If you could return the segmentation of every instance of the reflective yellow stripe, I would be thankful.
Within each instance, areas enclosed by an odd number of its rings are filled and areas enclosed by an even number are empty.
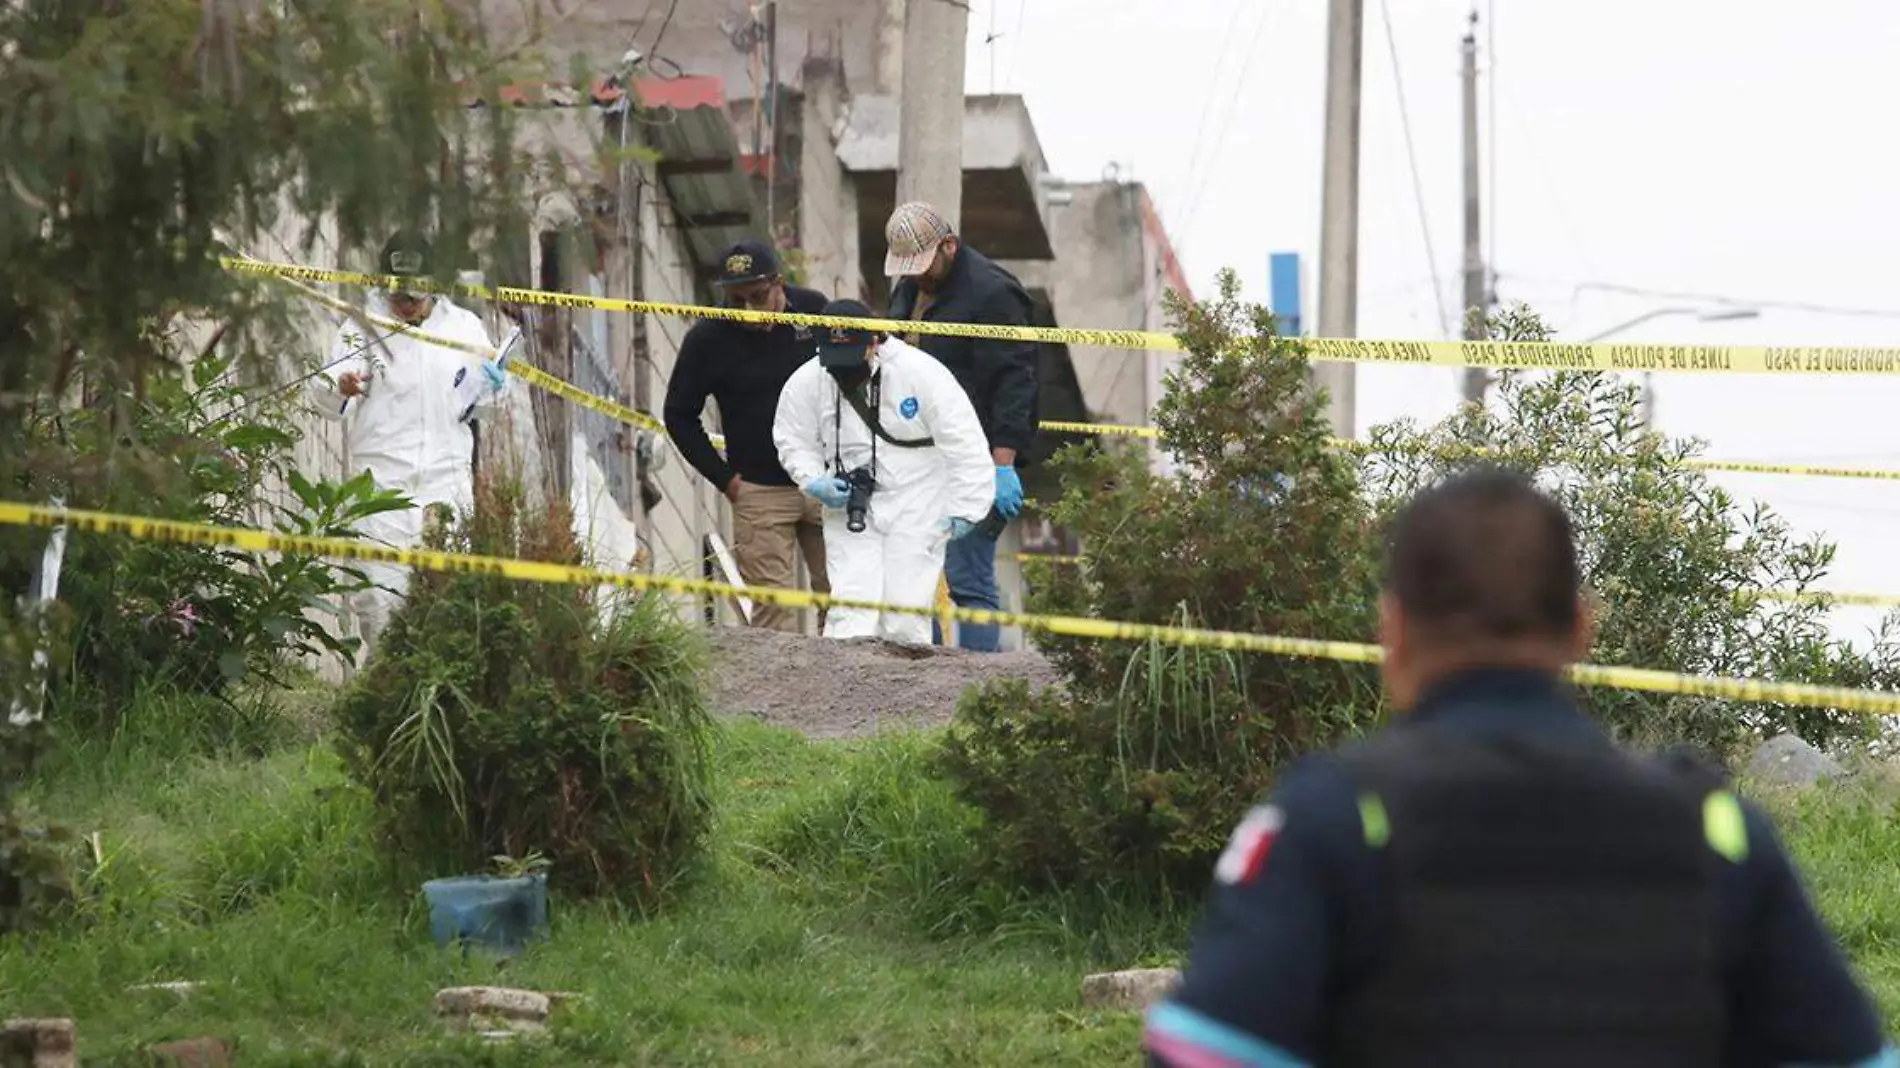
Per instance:
[[[1386,811],[1380,799],[1374,794],[1363,794],[1359,797],[1358,804],[1364,837],[1368,846],[1375,849],[1383,847],[1389,839],[1389,825]]]
[[[1733,863],[1740,863],[1748,854],[1748,835],[1743,811],[1736,797],[1728,791],[1716,791],[1706,797],[1703,807],[1704,833],[1712,849]]]

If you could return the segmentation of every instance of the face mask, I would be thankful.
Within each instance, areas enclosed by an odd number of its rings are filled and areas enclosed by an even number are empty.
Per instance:
[[[868,379],[871,369],[866,365],[862,363],[848,367],[836,367],[827,369],[843,390],[854,390],[863,385]]]

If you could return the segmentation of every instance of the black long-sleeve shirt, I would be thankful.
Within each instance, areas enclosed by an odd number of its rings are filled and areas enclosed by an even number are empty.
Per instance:
[[[811,328],[777,324],[765,332],[724,320],[707,319],[694,324],[683,340],[664,401],[663,416],[666,429],[688,462],[722,492],[734,474],[753,484],[787,486],[793,483],[779,461],[772,434],[777,402],[785,382],[798,367],[816,354]],[[787,310],[807,314],[819,314],[829,300],[814,290],[786,285]],[[718,406],[727,451],[723,457],[712,444],[702,421],[702,411],[709,395]]]

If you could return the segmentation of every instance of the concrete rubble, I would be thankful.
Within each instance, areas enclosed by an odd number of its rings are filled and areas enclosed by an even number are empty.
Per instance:
[[[151,1063],[177,1068],[227,1068],[234,1063],[230,1046],[222,1039],[208,1036],[165,1043],[149,1047],[146,1052]]]
[[[144,992],[148,991],[159,992],[169,992],[183,998],[200,989],[205,985],[201,982],[193,981],[172,981],[138,984],[127,988],[132,991]]]
[[[1144,1011],[1167,996],[1179,981],[1179,971],[1173,968],[1149,968],[1093,974],[1085,977],[1082,984],[1082,1003],[1084,1008],[1114,1011]]]
[[[1748,772],[1751,777],[1779,786],[1801,789],[1811,788],[1822,781],[1837,779],[1846,774],[1841,765],[1794,734],[1781,734],[1762,744],[1755,752],[1748,766]]]
[[[451,1028],[494,1035],[544,1031],[553,1003],[548,995],[532,991],[494,987],[458,987],[441,989],[436,995],[434,1005],[436,1015],[444,1019]]]
[[[0,1022],[0,1063],[38,1068],[77,1068],[76,1041],[76,1026],[71,1019],[49,1018],[16,1018]]]

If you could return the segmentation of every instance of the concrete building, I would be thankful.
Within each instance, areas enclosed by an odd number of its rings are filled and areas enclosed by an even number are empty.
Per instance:
[[[1067,323],[1101,329],[1170,332],[1172,327],[1163,297],[1170,290],[1191,298],[1191,288],[1146,186],[1120,179],[1112,166],[1098,182],[1049,182],[1052,259],[1008,264],[1011,269],[1043,295]],[[1179,361],[1178,353],[1074,345],[1052,370],[1060,374],[1064,362],[1071,368],[1088,421],[1120,425],[1146,425],[1162,394],[1165,375]],[[1167,467],[1165,454],[1149,445],[1156,470]]]

